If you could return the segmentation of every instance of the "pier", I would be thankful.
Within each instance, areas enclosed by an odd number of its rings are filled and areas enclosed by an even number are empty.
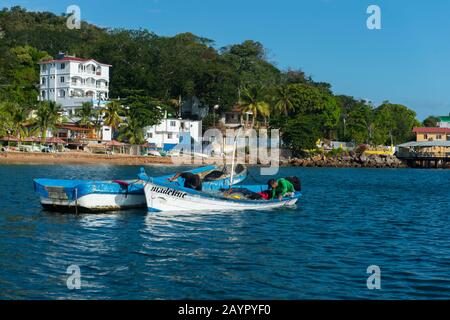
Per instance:
[[[450,141],[421,141],[417,142],[409,142],[398,146],[398,151],[396,156],[403,161],[410,167],[417,168],[450,168]]]

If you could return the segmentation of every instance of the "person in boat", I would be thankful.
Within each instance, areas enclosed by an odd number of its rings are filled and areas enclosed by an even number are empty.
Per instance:
[[[268,186],[270,190],[271,188],[272,193],[271,195],[271,199],[278,199],[281,201],[284,197],[291,196],[295,194],[295,190],[294,186],[291,182],[284,178],[277,179],[279,180],[272,179],[268,181]]]
[[[198,174],[194,174],[189,172],[181,172],[183,173],[178,173],[173,177],[169,179],[168,180],[172,182],[176,181],[180,177],[184,179],[184,187],[187,188],[199,191],[202,191],[202,182],[200,177]]]

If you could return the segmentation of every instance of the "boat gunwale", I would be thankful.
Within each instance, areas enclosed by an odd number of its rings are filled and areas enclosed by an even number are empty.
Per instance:
[[[240,199],[236,199],[228,198],[222,195],[211,194],[204,191],[199,191],[187,188],[180,185],[175,185],[175,182],[171,183],[166,183],[165,181],[161,181],[157,178],[156,178],[146,184],[144,190],[148,187],[148,184],[176,190],[177,191],[184,192],[188,194],[197,198],[206,198],[232,202],[238,203],[261,204],[274,204],[282,202],[288,203],[294,200],[299,200],[302,196],[302,192],[295,192],[293,197],[284,197],[281,201],[277,199],[266,200],[262,199],[263,200]],[[245,188],[262,187],[266,185],[238,185],[233,187],[236,189]]]

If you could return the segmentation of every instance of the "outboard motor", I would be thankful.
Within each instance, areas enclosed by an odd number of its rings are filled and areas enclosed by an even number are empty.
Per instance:
[[[301,183],[301,179],[295,176],[291,176],[293,177],[286,177],[285,179],[293,184],[295,190],[299,192],[302,190]]]

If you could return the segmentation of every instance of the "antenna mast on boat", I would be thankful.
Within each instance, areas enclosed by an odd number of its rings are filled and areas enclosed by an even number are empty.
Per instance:
[[[230,181],[230,189],[233,185],[234,176],[235,170],[235,162],[237,147],[237,141],[240,134],[242,130],[242,127],[240,127],[235,137],[233,149],[232,158],[232,163]]]

